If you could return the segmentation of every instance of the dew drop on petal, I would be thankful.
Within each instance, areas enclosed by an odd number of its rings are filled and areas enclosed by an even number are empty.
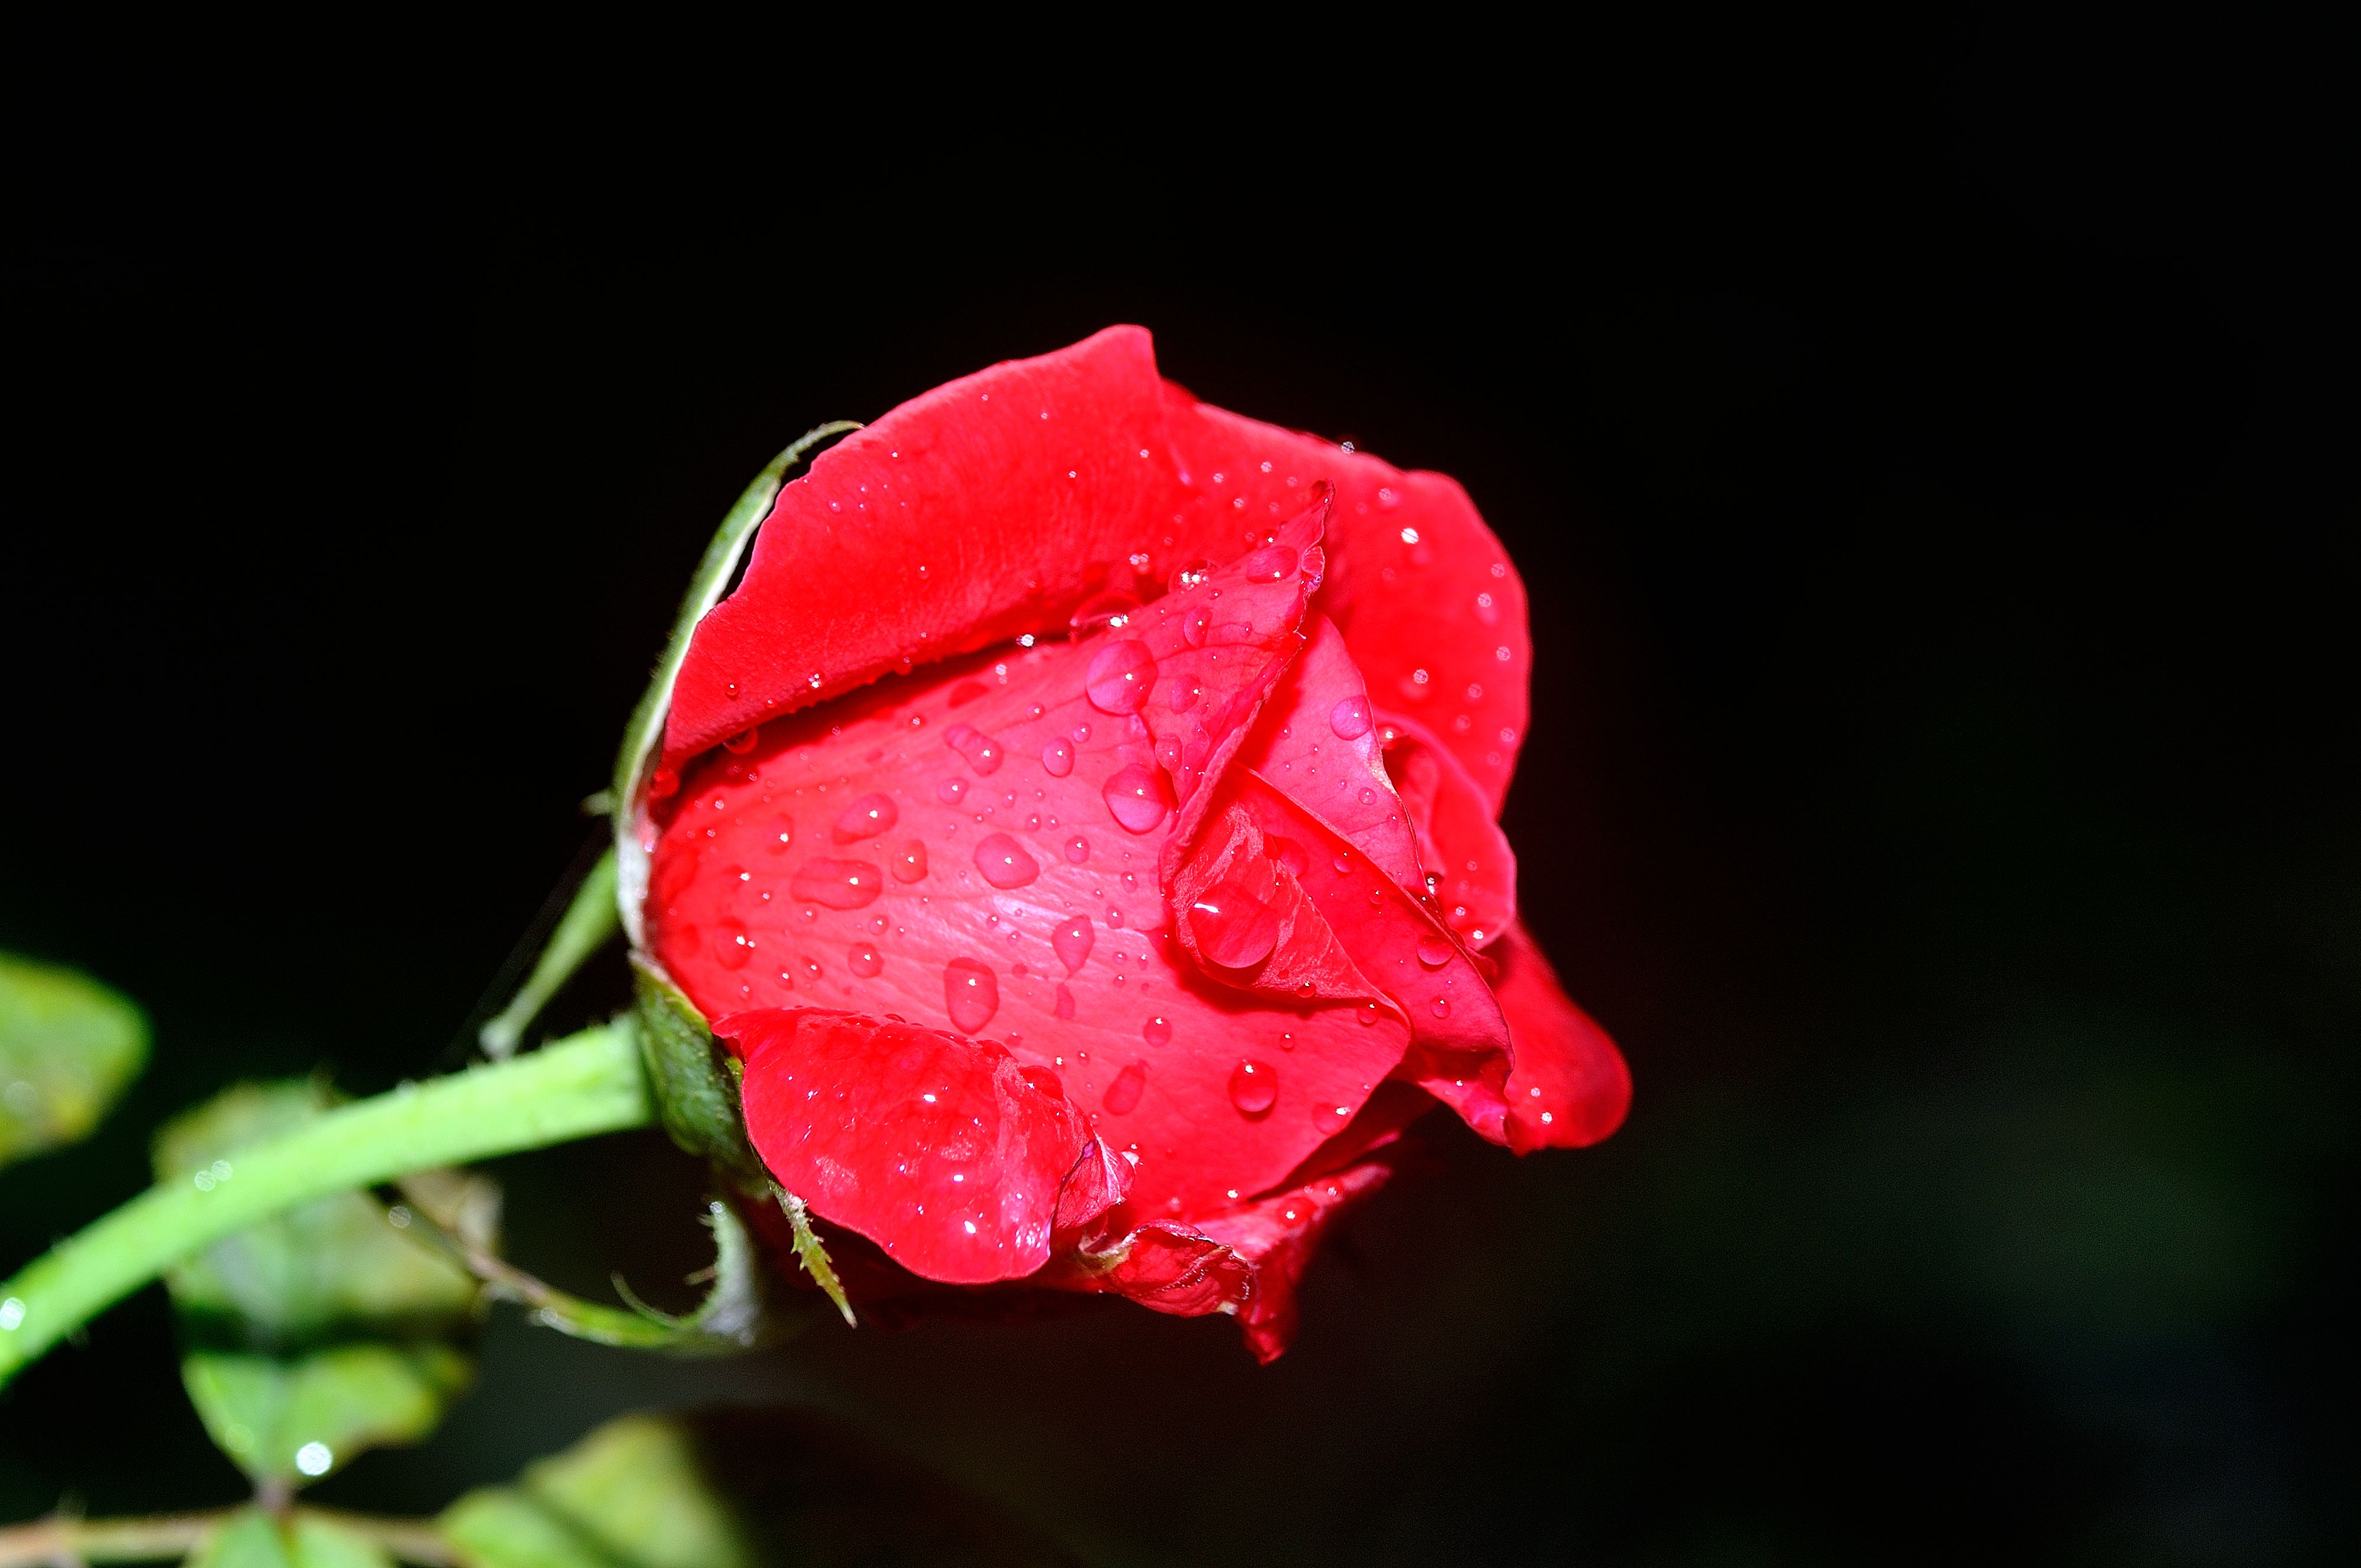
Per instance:
[[[1191,648],[1202,648],[1207,641],[1211,628],[1210,611],[1201,608],[1188,613],[1181,621],[1184,638]]]
[[[1110,1084],[1104,1094],[1103,1102],[1109,1114],[1126,1115],[1137,1106],[1144,1091],[1146,1070],[1141,1063],[1135,1061],[1125,1068]]]
[[[717,960],[723,968],[733,970],[742,968],[752,956],[752,943],[743,924],[736,919],[725,918],[715,922],[711,934],[711,946]]]
[[[1257,583],[1274,583],[1281,580],[1296,571],[1300,557],[1295,548],[1282,544],[1274,544],[1257,550],[1239,562],[1237,568],[1247,581]]]
[[[1365,696],[1356,695],[1339,700],[1330,711],[1330,727],[1339,739],[1355,740],[1367,733],[1373,724]]]
[[[1094,944],[1094,928],[1087,916],[1076,916],[1061,923],[1052,933],[1051,945],[1070,975],[1078,971],[1086,960]]]
[[[942,780],[937,786],[938,798],[945,805],[957,806],[969,789],[966,781],[954,777]]]
[[[1131,763],[1118,770],[1104,784],[1102,792],[1112,816],[1125,829],[1137,835],[1149,832],[1163,822],[1172,806],[1164,781],[1158,772],[1141,763]]]
[[[1079,834],[1067,841],[1064,847],[1064,855],[1069,861],[1075,864],[1084,863],[1089,858],[1090,849],[1087,839]]]
[[[924,842],[914,839],[906,841],[895,850],[888,862],[895,880],[907,883],[921,881],[928,873],[928,859]]]
[[[1438,1018],[1447,1017],[1451,1012],[1448,997],[1437,996],[1432,1003],[1432,1013]]]
[[[1136,639],[1123,639],[1102,647],[1093,658],[1086,675],[1085,691],[1092,705],[1113,716],[1135,713],[1147,703],[1156,674],[1155,657],[1145,643]]]
[[[840,910],[857,909],[873,902],[882,890],[883,876],[877,867],[862,861],[818,859],[807,862],[795,872],[789,886],[795,898]]]
[[[996,977],[992,970],[975,959],[961,958],[950,960],[943,972],[947,1011],[955,1027],[971,1036],[981,1030],[997,1012],[998,999]]]
[[[1191,927],[1206,959],[1224,969],[1244,969],[1260,961],[1274,949],[1279,935],[1279,919],[1275,912],[1241,881],[1234,880],[1207,890],[1199,895],[1190,909]]]
[[[988,775],[996,771],[1004,759],[1004,752],[998,741],[968,725],[962,723],[950,726],[945,732],[945,742],[963,757],[978,775]]]
[[[1420,963],[1430,969],[1441,967],[1449,961],[1453,952],[1450,945],[1435,935],[1429,933],[1419,936],[1415,945],[1416,955]]]
[[[848,843],[873,837],[894,827],[898,820],[898,809],[890,796],[881,793],[871,793],[852,802],[840,817],[832,828],[832,836],[838,843]]]
[[[1339,853],[1332,862],[1333,870],[1338,874],[1349,874],[1351,867],[1348,856]]]
[[[1357,1021],[1364,1026],[1373,1026],[1379,1021],[1380,1010],[1377,1003],[1371,1001],[1363,1003],[1356,1014]]]
[[[1038,878],[1039,865],[1015,839],[1005,833],[994,833],[980,840],[974,848],[973,860],[978,870],[994,888],[1007,890],[1026,885]]]
[[[1352,1114],[1351,1106],[1334,1103],[1324,1100],[1313,1107],[1313,1122],[1323,1136],[1331,1136],[1341,1131],[1349,1124]]]
[[[1276,1101],[1276,1070],[1267,1064],[1246,1059],[1234,1069],[1228,1082],[1228,1096],[1237,1110],[1250,1117],[1267,1113]]]
[[[759,729],[750,729],[723,740],[724,749],[735,754],[742,754],[752,751],[759,741]]]
[[[1170,1043],[1172,1032],[1170,1023],[1162,1016],[1151,1016],[1143,1025],[1143,1036],[1149,1045],[1160,1047]]]
[[[882,971],[882,959],[877,948],[873,944],[865,941],[852,944],[848,956],[848,967],[851,973],[862,978],[873,978]]]
[[[1053,739],[1043,747],[1040,757],[1042,766],[1051,776],[1062,778],[1069,775],[1072,771],[1074,757],[1073,746],[1068,740]]]
[[[765,849],[773,854],[783,853],[793,842],[794,832],[792,817],[781,812],[774,825],[774,832],[763,840]]]
[[[1065,983],[1060,982],[1056,985],[1054,1015],[1060,1020],[1071,1020],[1075,1014],[1075,1003],[1070,989]]]

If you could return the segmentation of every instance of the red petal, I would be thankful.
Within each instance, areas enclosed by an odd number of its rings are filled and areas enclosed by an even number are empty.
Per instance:
[[[654,846],[646,923],[650,950],[709,1017],[752,1008],[818,1004],[994,1036],[1025,1062],[1053,1069],[1098,1136],[1139,1158],[1130,1201],[1145,1216],[1190,1218],[1271,1188],[1333,1132],[1334,1106],[1356,1109],[1402,1058],[1410,1034],[1390,1014],[1366,1026],[1352,1009],[1285,1007],[1205,981],[1170,942],[1159,855],[1215,793],[1198,780],[1242,740],[1257,703],[1293,651],[1317,534],[1310,521],[1280,531],[1299,576],[1255,582],[1243,560],[1091,641],[954,666],[927,685],[898,681],[764,729],[749,752],[719,751],[693,769]],[[1167,679],[1137,713],[1109,714],[1086,691],[1104,648],[1126,638],[1145,642]],[[1104,788],[1136,768],[1179,805],[1140,833],[1122,826]],[[883,817],[879,795],[894,803],[895,824],[871,838],[838,840]],[[1189,681],[1188,704],[1177,712],[1168,700],[1171,677]],[[1251,1061],[1246,1107],[1232,1096],[1232,1080]],[[807,859],[840,862],[805,877]]]
[[[1516,857],[1494,818],[1492,806],[1450,751],[1440,746],[1423,727],[1395,713],[1379,714],[1386,768],[1416,831],[1421,862],[1438,878],[1433,886],[1439,916],[1472,946],[1481,948],[1495,941],[1514,921],[1516,910]]]
[[[1237,1312],[1249,1348],[1262,1364],[1276,1360],[1292,1340],[1299,1318],[1295,1288],[1324,1231],[1341,1212],[1375,1192],[1392,1174],[1399,1151],[1390,1148],[1370,1158],[1285,1192],[1201,1223],[1206,1239],[1220,1243],[1253,1266],[1253,1290]]]
[[[1500,966],[1494,985],[1510,1028],[1514,1066],[1506,1084],[1508,1141],[1521,1155],[1543,1147],[1580,1147],[1598,1142],[1615,1131],[1625,1116],[1632,1094],[1629,1069],[1619,1049],[1601,1028],[1568,999],[1545,958],[1520,924],[1492,950]]]
[[[1119,1295],[1156,1310],[1180,1316],[1196,1316],[1235,1308],[1253,1292],[1253,1268],[1231,1248],[1183,1225],[1156,1221],[1140,1226],[1101,1254],[1064,1257],[1037,1282],[1053,1288]]]
[[[1521,581],[1461,488],[1444,475],[1401,472],[1374,458],[1204,405],[1158,378],[1147,333],[1118,326],[1050,356],[996,366],[920,396],[840,443],[785,488],[757,538],[743,583],[698,626],[675,685],[664,747],[668,767],[757,724],[896,670],[1054,627],[1097,588],[1133,589],[1143,560],[1151,583],[1196,558],[1224,559],[1257,543],[1325,479],[1339,501],[1329,545],[1334,566],[1323,602],[1386,707],[1411,708],[1456,753],[1495,809],[1505,794],[1525,723],[1530,652]]]
[[[1031,1275],[1049,1259],[1059,1194],[1087,1138],[1053,1075],[1021,1066],[1005,1049],[897,1023],[817,1011],[768,1010],[723,1018],[715,1026],[747,1059],[743,1093],[749,1134],[769,1169],[818,1213],[880,1244],[896,1261],[925,1278],[977,1285]]]
[[[1175,387],[1169,429],[1189,499],[1173,509],[1176,529],[1211,531],[1224,518],[1268,519],[1291,512],[1298,486],[1327,479],[1336,494],[1328,543],[1332,566],[1320,608],[1336,623],[1381,707],[1412,711],[1456,754],[1496,812],[1505,796],[1527,721],[1531,651],[1524,589],[1519,574],[1462,488],[1444,474],[1400,471],[1375,458],[1198,402]]]

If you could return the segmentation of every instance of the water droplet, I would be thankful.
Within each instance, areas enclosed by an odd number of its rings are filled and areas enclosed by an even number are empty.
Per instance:
[[[1102,630],[1126,626],[1140,607],[1140,600],[1133,595],[1117,591],[1107,591],[1094,595],[1083,601],[1070,617],[1070,632],[1075,641]]]
[[[1297,551],[1289,545],[1274,544],[1255,551],[1241,561],[1238,569],[1247,582],[1275,583],[1296,572],[1300,558]]]
[[[1170,589],[1175,593],[1201,587],[1214,571],[1214,563],[1200,558],[1186,563],[1176,569],[1170,580]]]
[[[1378,1003],[1372,1001],[1363,1003],[1356,1014],[1357,1020],[1363,1026],[1373,1026],[1378,1022],[1380,1012]]]
[[[1243,1060],[1234,1070],[1228,1081],[1228,1093],[1233,1103],[1241,1113],[1250,1116],[1259,1116],[1268,1112],[1277,1098],[1275,1069],[1260,1061]]]
[[[1053,739],[1043,747],[1040,757],[1042,766],[1051,776],[1062,778],[1071,774],[1073,766],[1074,753],[1072,743],[1063,739]]]
[[[1115,928],[1122,928],[1125,923],[1123,913],[1120,909],[1110,906],[1106,912],[1105,917],[1110,927]]]
[[[1167,735],[1157,738],[1153,750],[1158,764],[1169,773],[1178,773],[1182,760],[1182,748],[1177,736]]]
[[[1368,902],[1373,907],[1381,905],[1384,902],[1385,895],[1382,888],[1371,888],[1368,894]]]
[[[1112,816],[1125,829],[1135,834],[1148,833],[1162,823],[1171,809],[1171,803],[1164,780],[1156,771],[1141,763],[1131,763],[1120,769],[1106,781],[1102,792]]]
[[[1060,982],[1056,985],[1054,1015],[1060,1020],[1071,1020],[1075,1015],[1075,1003],[1070,989],[1065,983]]]
[[[1173,713],[1184,713],[1193,707],[1202,693],[1202,683],[1193,675],[1174,676],[1168,684],[1166,702]]]
[[[1085,688],[1090,702],[1104,712],[1118,716],[1137,712],[1148,701],[1156,672],[1154,656],[1143,641],[1128,638],[1105,644],[1093,658],[1086,676]]]
[[[905,842],[894,851],[889,861],[889,866],[895,879],[906,883],[922,880],[928,873],[928,858],[925,847],[921,840],[914,839]]]
[[[1374,788],[1369,786],[1364,786],[1357,793],[1358,803],[1364,806],[1372,805],[1376,800],[1377,796]]]
[[[943,970],[947,1010],[955,1027],[971,1036],[981,1030],[996,1013],[998,1003],[996,977],[991,969],[975,959],[962,958],[951,959]]]
[[[711,932],[711,945],[717,960],[723,968],[733,970],[742,968],[752,955],[752,942],[743,924],[736,919],[724,918],[716,922]]]
[[[1324,1100],[1313,1106],[1313,1121],[1323,1136],[1332,1136],[1345,1128],[1351,1121],[1352,1108],[1348,1105],[1335,1104]]]
[[[1367,733],[1373,724],[1365,696],[1356,695],[1342,699],[1333,707],[1330,716],[1330,726],[1335,735],[1344,740],[1355,740]]]
[[[724,749],[733,753],[743,754],[752,751],[759,741],[759,729],[751,728],[724,740]]]
[[[807,862],[794,873],[790,886],[795,898],[841,910],[861,908],[873,901],[882,890],[883,875],[878,867],[867,862],[851,860],[818,859]]]
[[[1338,874],[1349,874],[1351,868],[1349,857],[1345,854],[1340,852],[1332,862],[1333,870]]]
[[[1052,947],[1071,975],[1080,970],[1094,945],[1094,928],[1087,916],[1076,916],[1060,924],[1053,932],[1051,938]]]
[[[994,887],[1005,890],[1020,887],[1036,880],[1039,872],[1038,864],[1015,839],[1005,833],[994,833],[980,840],[974,848],[973,859],[978,870]]]
[[[1449,944],[1432,933],[1420,935],[1414,946],[1419,962],[1428,968],[1439,968],[1447,963],[1452,956],[1452,949]]]
[[[943,779],[937,786],[938,798],[945,805],[956,806],[966,794],[968,787],[966,781],[954,777]]]
[[[873,978],[882,971],[882,959],[878,949],[873,944],[865,941],[852,944],[848,956],[848,967],[851,973],[862,978]]]
[[[1448,997],[1437,996],[1433,1002],[1431,1010],[1435,1017],[1440,1018],[1447,1017],[1451,1012]]]
[[[832,828],[832,836],[838,843],[849,843],[873,837],[894,827],[898,820],[898,809],[890,796],[881,793],[871,793],[852,802],[840,817]]]
[[[1272,952],[1279,936],[1279,917],[1243,881],[1232,880],[1201,894],[1191,907],[1191,927],[1206,959],[1223,968],[1244,969],[1260,961]]]
[[[1188,613],[1181,621],[1184,638],[1191,648],[1202,648],[1209,637],[1212,624],[1209,611],[1201,608]]]
[[[1076,835],[1064,845],[1065,857],[1071,863],[1081,864],[1088,861],[1090,850],[1087,839],[1080,835]]]
[[[820,688],[824,683],[824,674],[820,672],[815,671],[809,673],[807,677],[807,684],[810,688],[816,690]]]
[[[1150,1046],[1161,1047],[1170,1043],[1172,1032],[1170,1023],[1161,1016],[1151,1016],[1143,1026],[1143,1036]]]
[[[952,724],[945,732],[945,743],[961,753],[978,775],[987,775],[996,771],[1004,759],[1004,751],[997,740],[964,723]]]
[[[1144,1091],[1146,1070],[1141,1063],[1135,1061],[1125,1068],[1110,1084],[1104,1094],[1103,1103],[1109,1113],[1119,1115],[1126,1114],[1137,1105]]]
[[[784,852],[793,843],[793,819],[787,815],[782,812],[774,822],[775,832],[764,841],[764,847],[770,852],[775,854]]]
[[[881,935],[884,933],[888,927],[890,922],[882,915],[872,918],[869,927],[874,932]]]

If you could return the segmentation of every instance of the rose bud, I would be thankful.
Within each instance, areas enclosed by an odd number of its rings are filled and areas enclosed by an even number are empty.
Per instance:
[[[973,1287],[1115,1294],[1169,1313],[1234,1312],[1266,1361],[1292,1335],[1295,1284],[1328,1223],[1383,1184],[1402,1158],[1404,1128],[1441,1102],[1485,1137],[1521,1152],[1591,1144],[1620,1124],[1631,1088],[1616,1047],[1567,997],[1515,917],[1515,857],[1496,824],[1527,721],[1530,651],[1522,582],[1458,484],[1207,406],[1158,376],[1147,332],[1115,327],[1055,355],[1001,365],[928,392],[834,445],[776,495],[740,587],[698,623],[678,672],[650,786],[627,809],[626,923],[741,1064],[745,1133],[769,1173],[820,1223],[852,1298],[893,1315]]]

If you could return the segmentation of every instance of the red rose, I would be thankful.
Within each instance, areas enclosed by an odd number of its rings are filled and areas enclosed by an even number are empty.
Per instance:
[[[1235,1312],[1265,1360],[1292,1334],[1294,1284],[1329,1220],[1387,1180],[1405,1126],[1441,1100],[1484,1136],[1521,1152],[1596,1142],[1624,1115],[1630,1080],[1612,1042],[1570,1002],[1515,918],[1513,853],[1495,825],[1527,718],[1530,651],[1522,583],[1459,486],[1205,405],[1158,376],[1146,331],[1115,327],[1059,354],[1002,365],[933,390],[840,443],[777,496],[740,587],[699,623],[675,685],[659,763],[632,829],[646,858],[641,940],[742,1060],[746,1128],[769,1170],[818,1216],[880,1250],[840,1260],[856,1294],[874,1300],[943,1285],[1115,1293],[1171,1313]]]

